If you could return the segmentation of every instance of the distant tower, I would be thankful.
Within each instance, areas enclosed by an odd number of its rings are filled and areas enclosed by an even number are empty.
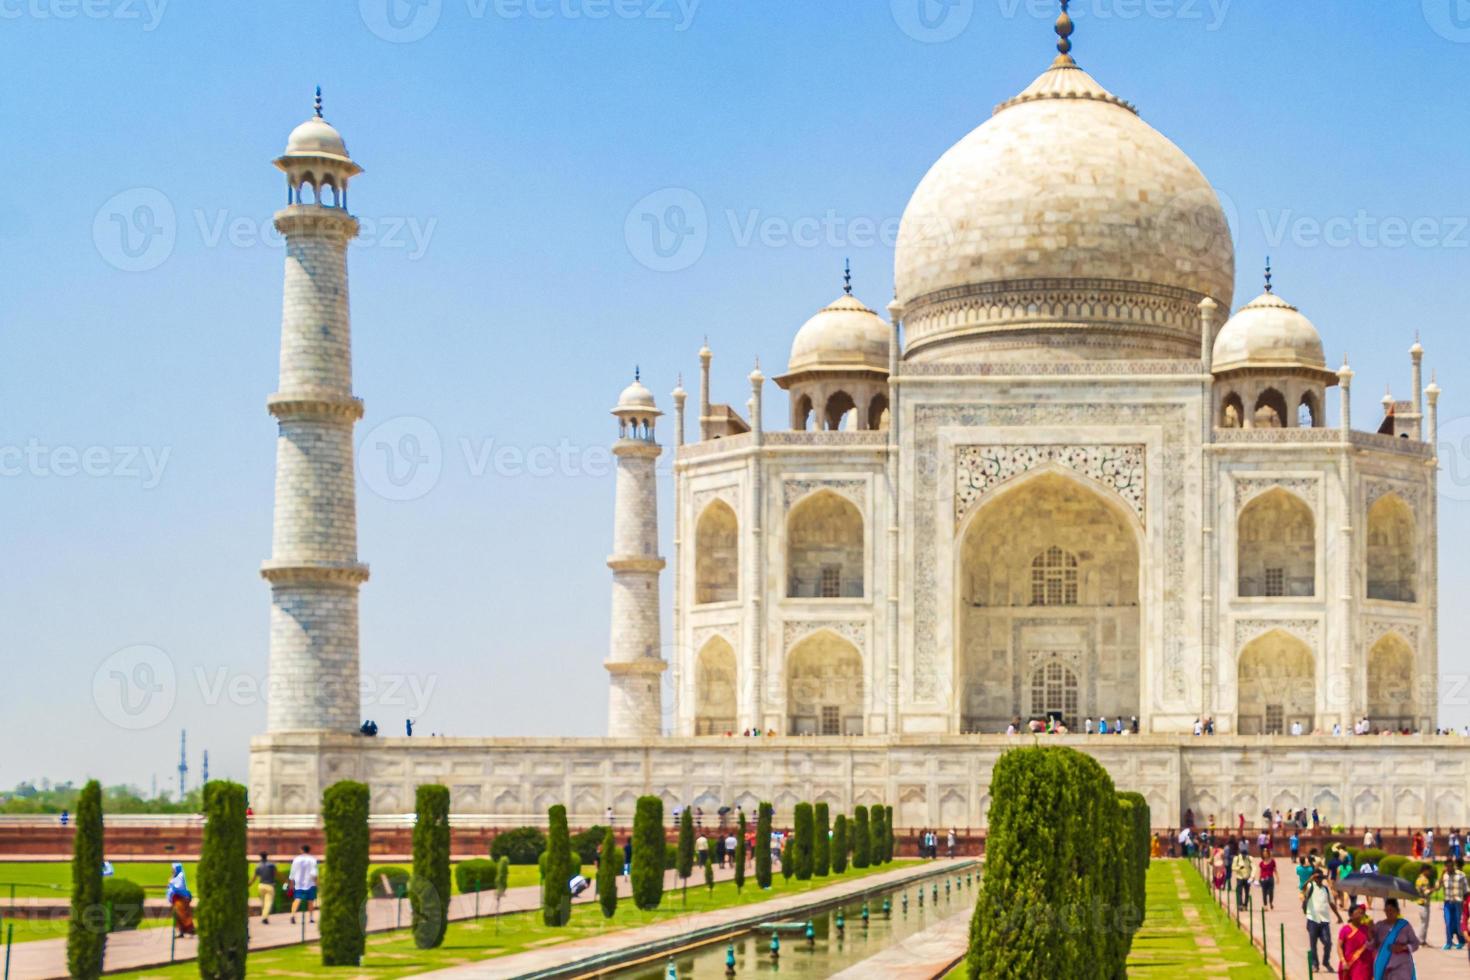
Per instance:
[[[353,426],[363,416],[363,404],[352,394],[350,330],[346,252],[360,225],[346,210],[348,181],[362,170],[351,160],[340,134],[323,119],[318,88],[315,115],[291,132],[284,155],[273,162],[287,177],[288,205],[274,215],[274,223],[286,241],[279,389],[267,402],[279,425],[272,555],[260,571],[272,588],[268,731],[359,731],[358,588],[368,577],[368,568],[357,559]]]
[[[186,730],[181,730],[180,752],[179,761],[177,768],[179,779],[179,797],[181,801],[186,796],[186,777],[188,770],[186,758],[186,742],[187,734]]]
[[[659,594],[659,574],[666,562],[658,556],[656,461],[662,449],[655,441],[655,423],[661,412],[635,372],[635,381],[624,390],[613,413],[619,420],[619,438],[613,449],[617,462],[613,553],[607,562],[613,573],[610,655],[605,665],[610,674],[609,731],[610,737],[655,737],[661,734],[661,673],[668,667],[661,654]]]

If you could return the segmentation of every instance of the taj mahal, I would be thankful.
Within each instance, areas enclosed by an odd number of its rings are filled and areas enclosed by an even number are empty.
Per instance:
[[[1330,823],[1470,825],[1470,743],[1437,735],[1436,383],[1425,384],[1423,347],[1405,335],[1407,398],[1377,398],[1365,427],[1354,429],[1351,367],[1328,357],[1330,323],[1321,332],[1266,270],[1258,296],[1236,297],[1236,252],[1221,200],[1191,159],[1075,62],[1065,9],[1051,66],[943,155],[918,184],[903,217],[895,257],[896,297],[881,312],[850,283],[795,331],[785,370],[720,398],[711,388],[711,345],[698,350],[698,393],[673,389],[667,416],[641,378],[620,393],[608,429],[617,463],[610,557],[609,728],[606,739],[365,737],[359,734],[357,595],[369,572],[357,555],[353,428],[364,412],[352,389],[346,249],[357,232],[346,189],[361,170],[321,111],[294,130],[280,159],[288,201],[274,220],[287,241],[279,389],[267,402],[279,425],[273,551],[261,570],[271,590],[269,730],[251,741],[251,799],[259,815],[316,813],[322,788],[343,777],[370,783],[375,813],[409,812],[417,783],[448,784],[455,812],[536,824],[555,802],[586,824],[646,793],[707,809],[771,799],[781,815],[797,800],[893,804],[899,826],[985,826],[990,768],[1004,750],[1031,738],[1004,734],[1010,725],[1049,717],[1152,806],[1156,825],[1175,824],[1186,807],[1200,815],[1316,807]],[[657,492],[664,452],[672,454],[672,551],[660,555]],[[1118,738],[1080,735],[1088,719],[1105,717],[1131,730]],[[1350,736],[1360,721],[1410,735]],[[660,608],[661,577],[672,576],[672,610]],[[1194,736],[1199,720],[1213,719],[1215,736]]]

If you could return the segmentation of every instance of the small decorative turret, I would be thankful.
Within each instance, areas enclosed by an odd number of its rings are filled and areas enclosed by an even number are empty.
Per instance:
[[[1342,366],[1337,370],[1340,392],[1340,426],[1345,440],[1351,431],[1351,386],[1355,373],[1350,367],[1345,354]]]

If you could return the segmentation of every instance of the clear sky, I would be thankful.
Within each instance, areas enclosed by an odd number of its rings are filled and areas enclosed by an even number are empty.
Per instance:
[[[607,411],[637,364],[667,410],[678,371],[693,391],[701,337],[715,350],[715,398],[743,405],[753,358],[777,373],[797,326],[838,293],[843,257],[851,257],[858,296],[879,307],[891,296],[893,231],[911,192],[932,161],[1050,63],[1055,4],[1014,0],[253,0],[0,0],[0,134],[1,464],[0,786],[35,777],[169,782],[185,726],[195,780],[203,747],[215,774],[246,778],[247,737],[263,728],[268,589],[256,570],[269,549],[275,428],[263,402],[276,385],[283,254],[269,223],[284,186],[270,163],[322,84],[327,113],[367,172],[352,187],[353,211],[372,222],[351,254],[356,388],[367,404],[360,486],[360,553],[374,571],[362,594],[363,671],[378,685],[365,712],[393,733],[412,712],[425,733],[595,735],[603,730],[612,489],[606,448],[616,431]],[[1385,385],[1408,398],[1408,348],[1419,330],[1444,390],[1441,520],[1445,720],[1470,722],[1465,636],[1470,565],[1457,546],[1470,530],[1470,369],[1463,340],[1470,241],[1464,80],[1470,73],[1470,2],[1434,0],[1325,5],[1244,0],[1077,0],[1076,58],[1198,161],[1236,217],[1240,304],[1258,293],[1265,255],[1274,256],[1277,289],[1319,324],[1332,362],[1353,358],[1358,428],[1375,426]],[[642,218],[674,203],[699,234],[670,256],[652,251]],[[122,680],[163,691],[150,702],[118,700]],[[403,451],[430,461],[417,471],[388,467]],[[784,419],[784,396],[770,387],[767,420]]]

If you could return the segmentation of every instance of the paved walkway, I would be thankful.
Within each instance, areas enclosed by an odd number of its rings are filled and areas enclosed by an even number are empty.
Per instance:
[[[116,971],[162,965],[170,962],[171,928],[155,928],[113,933],[106,944],[105,970]],[[65,939],[29,941],[12,947],[10,976],[15,980],[50,980],[67,977]],[[289,913],[272,915],[269,925],[262,925],[258,916],[250,921],[250,948],[254,950],[285,946],[319,938],[318,927],[299,916],[296,924],[291,924]],[[373,899],[368,902],[368,933],[381,932],[410,925],[411,915],[408,900]],[[503,913],[540,909],[540,886],[509,888],[499,909]],[[451,899],[450,920],[472,919],[476,911],[475,895],[456,895]],[[193,960],[197,955],[197,938],[174,939],[173,961]],[[488,917],[496,913],[494,892],[479,894],[479,916]],[[574,904],[595,903],[595,889],[589,888]],[[733,865],[716,871],[717,882],[733,878]],[[671,890],[677,887],[679,878],[672,870],[666,874],[665,887]],[[632,895],[626,878],[619,879],[619,896]]]
[[[1284,861],[1278,858],[1278,868],[1288,876],[1277,886],[1275,909],[1266,909],[1264,930],[1269,939],[1271,963],[1279,970],[1282,925],[1285,929],[1287,977],[1291,980],[1336,975],[1335,969],[1338,964],[1336,937],[1341,926],[1335,921],[1332,926],[1333,944],[1333,974],[1309,973],[1308,965],[1306,921],[1295,884],[1295,871]],[[1418,980],[1461,980],[1470,975],[1466,950],[1445,951],[1440,948],[1445,940],[1442,905],[1436,902],[1432,907],[1428,941],[1414,957]],[[1261,897],[1259,887],[1252,888],[1252,911],[1257,945],[1262,931]],[[1415,930],[1419,929],[1419,906],[1406,907],[1406,914]],[[1374,919],[1381,918],[1382,900],[1374,900]],[[1233,892],[1227,896],[1227,909],[1234,913]],[[1240,922],[1244,928],[1247,913],[1242,909]],[[1196,873],[1191,867],[1186,873]]]
[[[890,980],[932,980],[945,974],[967,951],[969,939],[969,927],[973,912],[972,903],[950,917],[855,965],[833,975],[832,980],[869,980],[878,976]]]
[[[893,886],[972,864],[974,859],[940,859],[846,881],[840,881],[813,891],[786,895],[752,905],[734,906],[675,918],[647,926],[617,932],[424,974],[425,977],[485,980],[562,975],[561,971],[589,972],[634,950],[651,954],[742,932],[761,922],[797,915],[798,911],[826,904],[844,897]]]

